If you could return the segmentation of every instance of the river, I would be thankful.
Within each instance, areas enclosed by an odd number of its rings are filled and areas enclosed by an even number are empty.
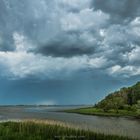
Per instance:
[[[120,117],[107,117],[97,116],[83,115],[72,113],[58,112],[61,110],[77,108],[82,107],[80,106],[4,106],[6,107],[2,106],[4,107],[0,107],[0,119],[1,121],[5,120],[20,119],[18,120],[27,119],[34,119],[49,120],[53,120],[63,122],[74,126],[80,128],[97,132],[99,132],[107,134],[112,134],[126,136],[137,138],[139,138],[140,140],[140,121],[139,119]]]

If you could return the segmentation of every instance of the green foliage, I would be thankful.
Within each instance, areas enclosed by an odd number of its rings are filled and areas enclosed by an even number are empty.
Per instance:
[[[111,109],[117,110],[116,111],[118,114],[118,110],[123,107],[124,103],[124,102],[123,98],[118,96],[118,97],[111,96],[109,97],[108,98],[101,101],[98,105],[99,108],[101,108],[106,112],[110,110]]]
[[[5,123],[0,123],[0,140],[69,140],[67,139],[76,140],[131,140],[131,138],[124,137],[111,135],[107,135],[95,133],[90,131],[79,130],[71,129],[73,128],[64,127],[56,125],[49,125],[40,123],[28,122],[7,122]]]
[[[101,108],[106,112],[107,112],[111,109],[117,110],[116,111],[117,114],[120,108],[121,109],[125,109],[129,111],[137,111],[137,109],[139,105],[136,104],[139,104],[140,96],[140,82],[137,82],[134,86],[126,88],[127,87],[122,88],[118,91],[116,91],[113,93],[112,93],[105,97],[105,99],[104,99],[97,104],[96,103],[96,107]]]
[[[137,112],[139,115],[140,118],[140,100],[138,100],[136,105],[135,105]]]

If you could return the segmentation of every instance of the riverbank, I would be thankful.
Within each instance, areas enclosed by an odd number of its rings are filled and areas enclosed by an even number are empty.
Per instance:
[[[31,120],[27,120],[25,121],[21,121],[15,122],[17,121],[11,122],[12,121],[4,122],[0,123],[0,139],[3,140],[25,140],[66,140],[70,139],[75,140],[79,139],[82,140],[134,140],[134,139],[126,137],[119,136],[113,135],[107,135],[99,133],[96,133],[91,131],[87,131],[70,127],[71,126],[67,126],[58,122],[52,121],[41,121]]]
[[[101,116],[116,117],[127,117],[136,118],[140,118],[140,114],[136,112],[124,110],[118,110],[118,112],[115,111],[117,110],[113,110],[113,109],[106,112],[105,112],[101,109],[93,107],[89,107],[87,108],[72,109],[70,110],[64,110],[64,112],[71,113],[76,113],[86,115],[90,115]]]
[[[16,107],[11,106],[7,107],[0,107],[0,121],[4,121],[23,120],[27,119],[32,120],[32,119],[39,120],[43,120],[43,124],[44,122],[45,124],[46,120],[54,120],[58,122],[64,123],[64,124],[72,126],[74,128],[79,128],[85,130],[89,130],[98,133],[103,133],[107,135],[115,135],[127,137],[132,138],[140,138],[140,132],[139,134],[140,126],[140,120],[138,119],[132,119],[121,117],[104,117],[88,115],[83,115],[76,113],[72,113],[58,112],[61,110],[68,110],[75,109],[78,107],[65,107],[67,106],[62,107],[58,106],[52,107],[35,107],[37,106],[31,107]],[[85,107],[85,106],[81,107],[78,108],[83,108]]]

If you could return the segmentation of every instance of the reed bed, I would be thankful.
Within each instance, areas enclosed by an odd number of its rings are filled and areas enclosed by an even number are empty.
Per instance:
[[[97,133],[96,133],[89,131],[82,130],[78,128],[73,128],[69,125],[60,122],[52,121],[46,121],[28,120],[23,120],[25,121],[21,121],[15,122],[17,121],[12,121],[4,122],[0,123],[0,140],[132,140],[132,138],[118,136],[112,135],[108,135]]]

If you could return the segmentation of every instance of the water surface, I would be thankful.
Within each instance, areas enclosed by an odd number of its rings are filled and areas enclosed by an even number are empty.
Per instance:
[[[71,113],[58,112],[58,111],[68,109],[78,108],[82,106],[41,106],[10,106],[8,107],[0,107],[0,120],[17,119],[45,119],[50,120],[61,121],[65,123],[70,124],[73,126],[84,129],[88,129],[97,132],[99,132],[107,134],[113,134],[126,136],[139,138],[140,140],[140,120],[138,119],[114,117],[107,117],[97,116],[83,115],[79,114]]]

